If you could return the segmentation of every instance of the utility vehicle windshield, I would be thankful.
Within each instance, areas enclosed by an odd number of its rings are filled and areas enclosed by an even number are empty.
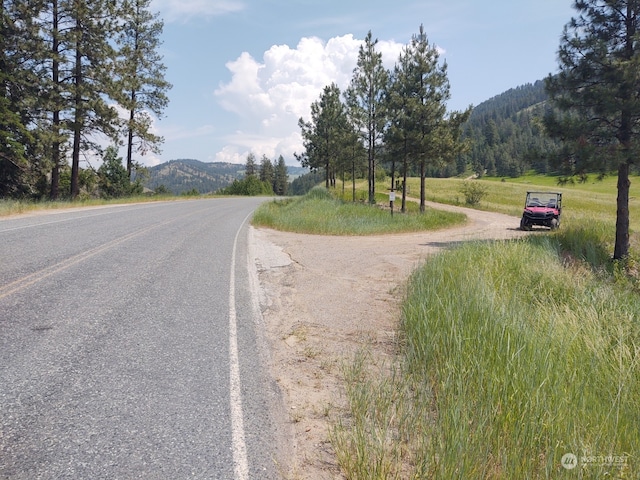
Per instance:
[[[558,208],[558,198],[556,193],[551,194],[543,192],[532,192],[527,195],[526,206],[529,207],[537,207]]]

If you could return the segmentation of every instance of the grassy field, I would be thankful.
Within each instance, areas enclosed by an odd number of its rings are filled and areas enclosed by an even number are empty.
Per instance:
[[[296,199],[281,199],[266,203],[257,209],[252,220],[254,225],[294,232],[331,235],[363,235],[397,233],[437,229],[464,223],[467,218],[463,215],[431,209],[424,215],[413,214],[403,215],[397,214],[392,217],[388,211],[361,203],[344,202],[337,199],[323,188],[316,188],[304,197]]]
[[[594,175],[586,184],[558,186],[556,178],[537,175],[505,180],[493,178],[473,180],[488,187],[488,195],[477,208],[517,216],[521,216],[527,190],[560,191],[563,195],[563,213],[562,221],[567,227],[594,220],[609,222],[615,222],[617,189],[615,177],[607,177],[599,182]],[[459,192],[464,180],[460,179],[426,179],[426,198],[431,201],[459,205],[464,204],[464,196]],[[640,210],[640,177],[632,177],[631,182],[630,203],[629,207],[631,212]],[[419,197],[419,179],[413,177],[407,183],[411,196]],[[640,231],[640,217],[631,217],[631,228],[636,231]]]

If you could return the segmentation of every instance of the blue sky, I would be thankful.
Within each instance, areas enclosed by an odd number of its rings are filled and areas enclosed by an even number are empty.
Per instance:
[[[174,86],[169,92],[170,103],[163,116],[153,124],[156,132],[166,138],[160,155],[147,155],[138,159],[143,164],[152,165],[178,158],[192,158],[206,162],[223,161],[243,164],[250,151],[260,159],[263,154],[273,159],[282,154],[289,165],[297,165],[292,153],[302,151],[298,117],[309,119],[309,107],[319,96],[324,86],[336,82],[343,90],[348,85],[356,62],[358,49],[369,30],[379,41],[378,47],[388,68],[393,66],[401,49],[422,24],[430,42],[442,51],[441,58],[447,61],[451,93],[448,110],[462,110],[471,104],[476,105],[510,88],[541,79],[557,70],[556,54],[563,27],[574,14],[571,0],[281,0],[153,0],[151,10],[159,13],[164,22],[161,52],[167,69],[166,77]]]

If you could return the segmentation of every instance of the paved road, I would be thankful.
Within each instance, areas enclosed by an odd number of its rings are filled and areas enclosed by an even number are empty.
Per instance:
[[[277,459],[278,429],[271,407],[278,402],[277,391],[263,369],[264,352],[247,263],[247,218],[260,201],[256,199],[210,199],[88,209],[0,220],[0,464],[0,479],[82,479],[117,478],[174,479],[197,478],[217,479],[278,478]]]

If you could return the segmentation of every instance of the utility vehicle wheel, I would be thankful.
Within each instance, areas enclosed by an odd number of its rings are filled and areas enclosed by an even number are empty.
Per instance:
[[[554,230],[558,229],[559,228],[559,224],[558,220],[554,218],[554,219],[551,220],[551,229]]]
[[[524,231],[528,231],[532,229],[531,228],[525,221],[524,218],[522,218],[520,224],[520,229]]]

